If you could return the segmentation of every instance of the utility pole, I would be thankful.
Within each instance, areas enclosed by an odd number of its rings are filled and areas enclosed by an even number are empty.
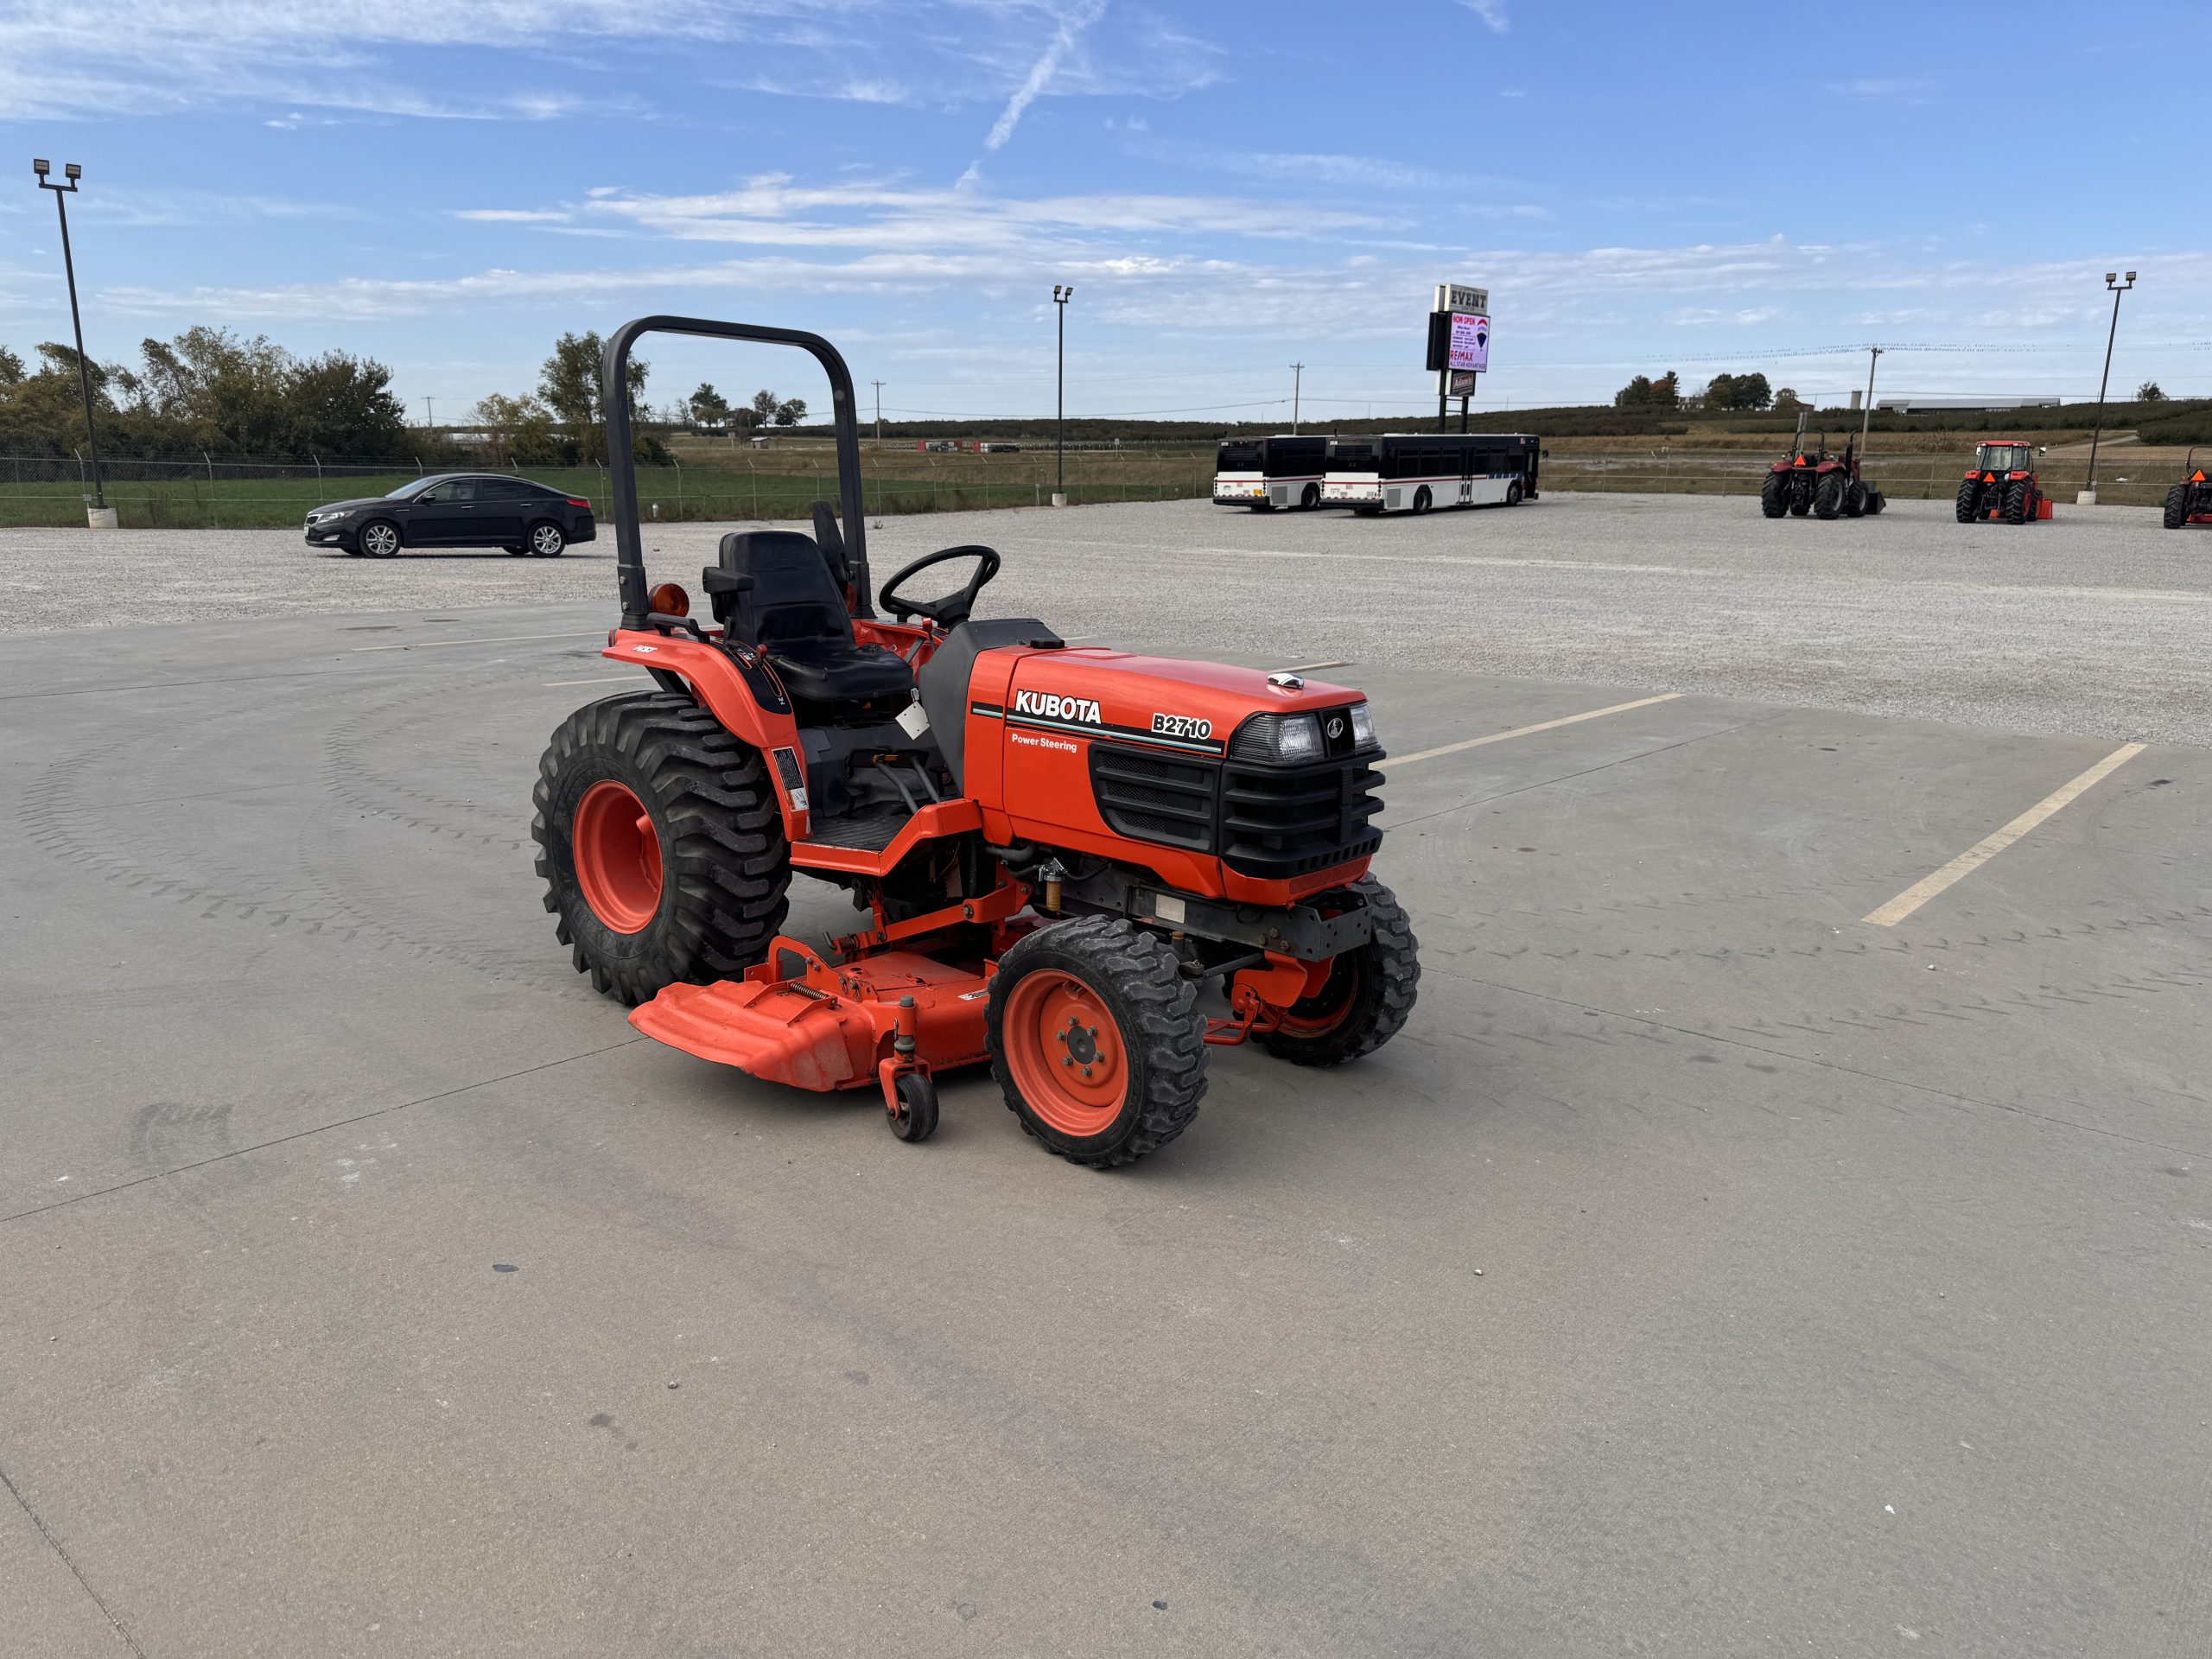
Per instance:
[[[1066,305],[1072,296],[1072,287],[1056,284],[1053,290],[1053,298],[1058,315],[1058,354],[1056,375],[1056,449],[1057,453],[1055,506],[1066,505],[1065,482],[1065,320]]]
[[[875,397],[875,414],[876,440],[880,449],[882,442],[882,414],[880,402],[880,392],[884,383],[880,379],[872,381]]]
[[[1294,372],[1294,435],[1298,433],[1300,423],[1300,395],[1302,388],[1302,370],[1304,366],[1302,361],[1291,365]]]
[[[430,430],[435,429],[434,400],[430,396],[426,395],[424,398],[426,408],[426,430]]]
[[[1862,420],[1862,432],[1859,448],[1859,456],[1863,466],[1873,404],[1873,391],[1876,368],[1879,356],[1883,354],[1885,348],[1876,346],[1870,347],[1870,367]]]
[[[78,193],[82,173],[81,166],[73,162],[64,165],[65,184],[57,186],[49,181],[50,162],[35,158],[32,165],[41,188],[55,193],[64,250],[65,265],[88,439],[94,491],[94,508],[105,518],[106,506],[98,450],[88,362],[85,351],[79,304],[73,277],[73,261],[66,216],[66,194]]]
[[[2105,273],[2105,283],[2113,296],[2113,315],[2108,334],[2107,351],[2101,387],[2086,487],[2077,497],[2077,505],[2092,505],[2095,503],[2096,462],[2118,317],[2120,295],[2131,289],[2136,282],[2137,272],[2126,271],[2125,283],[2120,282],[2115,273]]]

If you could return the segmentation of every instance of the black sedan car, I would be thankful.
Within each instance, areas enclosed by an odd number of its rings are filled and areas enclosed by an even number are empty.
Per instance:
[[[384,497],[335,502],[316,507],[306,517],[305,540],[311,546],[336,546],[356,556],[391,557],[404,547],[499,547],[516,556],[559,556],[569,544],[595,539],[595,523],[589,501],[512,475],[448,474],[421,478]]]

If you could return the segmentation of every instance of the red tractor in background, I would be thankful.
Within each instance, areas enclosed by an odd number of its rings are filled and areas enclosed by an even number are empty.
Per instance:
[[[1802,416],[1789,455],[1773,463],[1761,489],[1762,512],[1767,518],[1812,514],[1824,520],[1878,515],[1886,505],[1885,496],[1862,479],[1853,439],[1840,457],[1826,450],[1824,433],[1815,448],[1805,446]]]
[[[829,341],[800,331],[658,315],[617,329],[603,364],[621,614],[602,655],[649,672],[655,687],[592,702],[557,728],[542,760],[532,833],[558,938],[596,988],[632,1004],[638,1030],[693,1055],[810,1090],[877,1090],[898,1138],[919,1141],[938,1124],[937,1072],[987,1062],[1022,1128],[1062,1158],[1097,1167],[1128,1163],[1180,1135],[1205,1094],[1208,1047],[1250,1040],[1293,1065],[1332,1065],[1370,1054],[1398,1032],[1414,1005],[1418,949],[1404,910],[1371,874],[1382,754],[1361,693],[1297,675],[1067,645],[1044,621],[974,614],[1001,560],[989,547],[957,546],[914,560],[872,595],[851,375]],[[701,578],[712,622],[698,620],[679,584],[648,588],[640,547],[626,375],[632,344],[649,332],[783,344],[810,352],[831,380],[842,518],[817,502],[814,537],[785,529],[728,533]],[[845,889],[861,915],[853,932],[822,944],[782,931],[794,873]],[[931,598],[907,591],[924,571],[964,563],[965,580]]]
[[[2024,439],[1983,441],[1976,449],[1974,465],[1966,474],[1956,499],[1956,518],[1959,523],[1978,523],[2000,519],[2014,525],[2052,518],[2052,505],[2041,490],[2035,446]]]
[[[2171,486],[2164,502],[2163,527],[2175,529],[2191,524],[2212,524],[2212,479],[2209,479],[2206,467],[2196,462],[2196,449],[2191,448],[2185,458],[2183,480]]]

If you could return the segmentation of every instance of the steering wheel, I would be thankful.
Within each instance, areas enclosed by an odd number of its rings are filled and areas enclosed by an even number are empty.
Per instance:
[[[995,577],[1001,565],[1001,556],[992,548],[979,544],[963,544],[929,554],[901,569],[882,585],[877,599],[898,622],[904,623],[910,615],[919,614],[947,631],[968,619],[981,588]],[[933,601],[924,601],[899,596],[896,589],[911,577],[932,566],[963,556],[976,558],[978,567],[963,588]]]

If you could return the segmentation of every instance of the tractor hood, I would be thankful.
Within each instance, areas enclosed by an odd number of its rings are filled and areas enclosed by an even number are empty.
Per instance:
[[[1239,725],[1250,715],[1323,711],[1363,702],[1361,692],[1318,679],[1293,684],[1300,677],[1224,664],[1140,655],[1099,648],[1026,652],[1016,663],[1003,707],[1008,726],[1134,741],[1193,753],[1222,755]]]

